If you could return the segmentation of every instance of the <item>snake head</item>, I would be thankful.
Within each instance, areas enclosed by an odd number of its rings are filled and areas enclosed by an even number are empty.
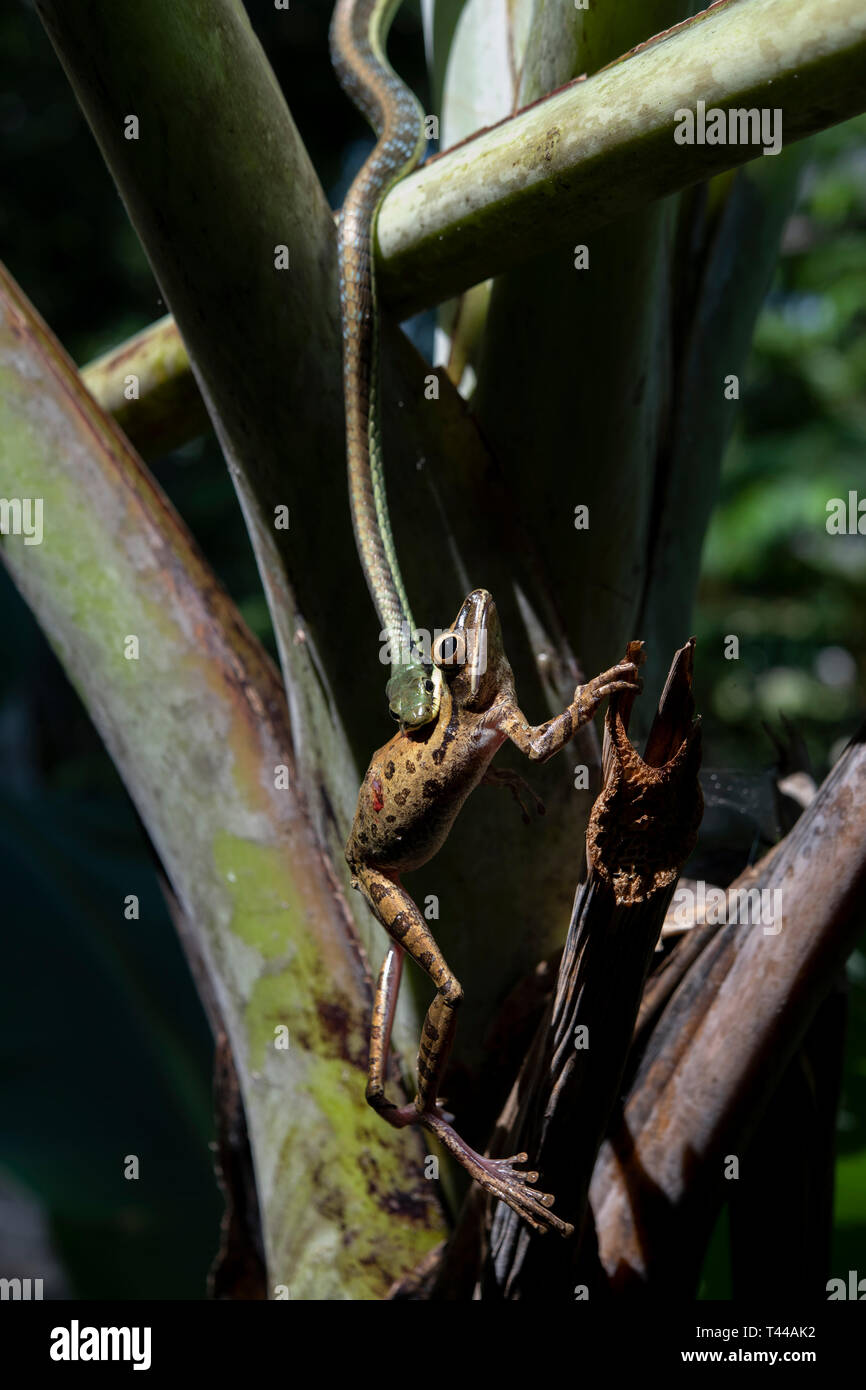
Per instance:
[[[386,695],[392,716],[404,727],[413,728],[418,727],[435,719],[438,713],[441,695],[441,676],[437,669],[430,670],[419,664],[402,668],[387,682]]]

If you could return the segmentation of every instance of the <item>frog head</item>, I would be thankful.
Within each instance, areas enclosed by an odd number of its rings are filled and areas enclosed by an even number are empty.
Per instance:
[[[433,645],[433,663],[450,689],[452,700],[462,707],[483,710],[490,704],[511,676],[511,671],[504,649],[501,627],[495,603],[489,592],[483,589],[476,589],[467,596],[449,630],[436,639]]]

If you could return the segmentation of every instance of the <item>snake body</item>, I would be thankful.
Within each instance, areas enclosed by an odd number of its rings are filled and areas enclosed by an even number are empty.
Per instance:
[[[373,127],[378,141],[353,183],[341,209],[338,234],[348,474],[350,503],[357,549],[382,629],[387,635],[391,657],[391,677],[387,689],[391,712],[403,725],[416,726],[434,718],[438,704],[437,673],[426,668],[415,646],[408,650],[408,636],[415,628],[399,567],[387,508],[381,435],[378,324],[373,259],[378,211],[387,190],[417,165],[424,146],[423,112],[414,95],[391,68],[384,53],[387,34],[401,0],[338,0],[332,18],[330,36],[332,62],[343,89]]]

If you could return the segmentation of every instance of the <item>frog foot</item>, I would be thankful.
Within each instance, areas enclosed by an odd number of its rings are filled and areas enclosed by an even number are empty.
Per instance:
[[[507,1158],[491,1158],[480,1155],[461,1138],[438,1108],[434,1111],[418,1112],[418,1122],[435,1135],[479,1185],[486,1191],[509,1206],[533,1229],[541,1234],[553,1229],[565,1237],[573,1235],[573,1225],[563,1221],[550,1210],[555,1200],[553,1195],[536,1191],[533,1186],[538,1180],[539,1174],[535,1171],[521,1172],[514,1166],[528,1162],[527,1153],[519,1153]]]

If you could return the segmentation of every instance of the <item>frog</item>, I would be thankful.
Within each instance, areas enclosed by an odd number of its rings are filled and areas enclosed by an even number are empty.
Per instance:
[[[361,785],[354,820],[345,850],[353,888],[358,889],[391,940],[374,989],[366,1102],[395,1129],[417,1124],[434,1135],[484,1190],[510,1206],[534,1231],[572,1235],[572,1226],[553,1213],[554,1195],[537,1191],[538,1172],[526,1170],[527,1153],[492,1159],[476,1152],[460,1137],[438,1097],[453,1042],[463,989],[444,958],[425,919],[402,883],[402,875],[425,866],[443,845],[467,797],[482,781],[501,785],[513,793],[525,812],[518,773],[489,767],[496,753],[508,739],[533,762],[543,763],[555,755],[594,716],[603,698],[620,691],[639,691],[642,686],[634,663],[623,661],[575,689],[573,699],[563,712],[537,726],[531,726],[517,703],[513,671],[506,654],[499,615],[491,593],[479,587],[466,597],[452,625],[433,642],[431,680],[437,684],[437,718],[415,727],[404,726],[373,755]],[[404,958],[408,955],[425,971],[436,991],[422,1026],[417,1065],[417,1092],[412,1103],[400,1105],[388,1097],[385,1087],[391,1031]]]

